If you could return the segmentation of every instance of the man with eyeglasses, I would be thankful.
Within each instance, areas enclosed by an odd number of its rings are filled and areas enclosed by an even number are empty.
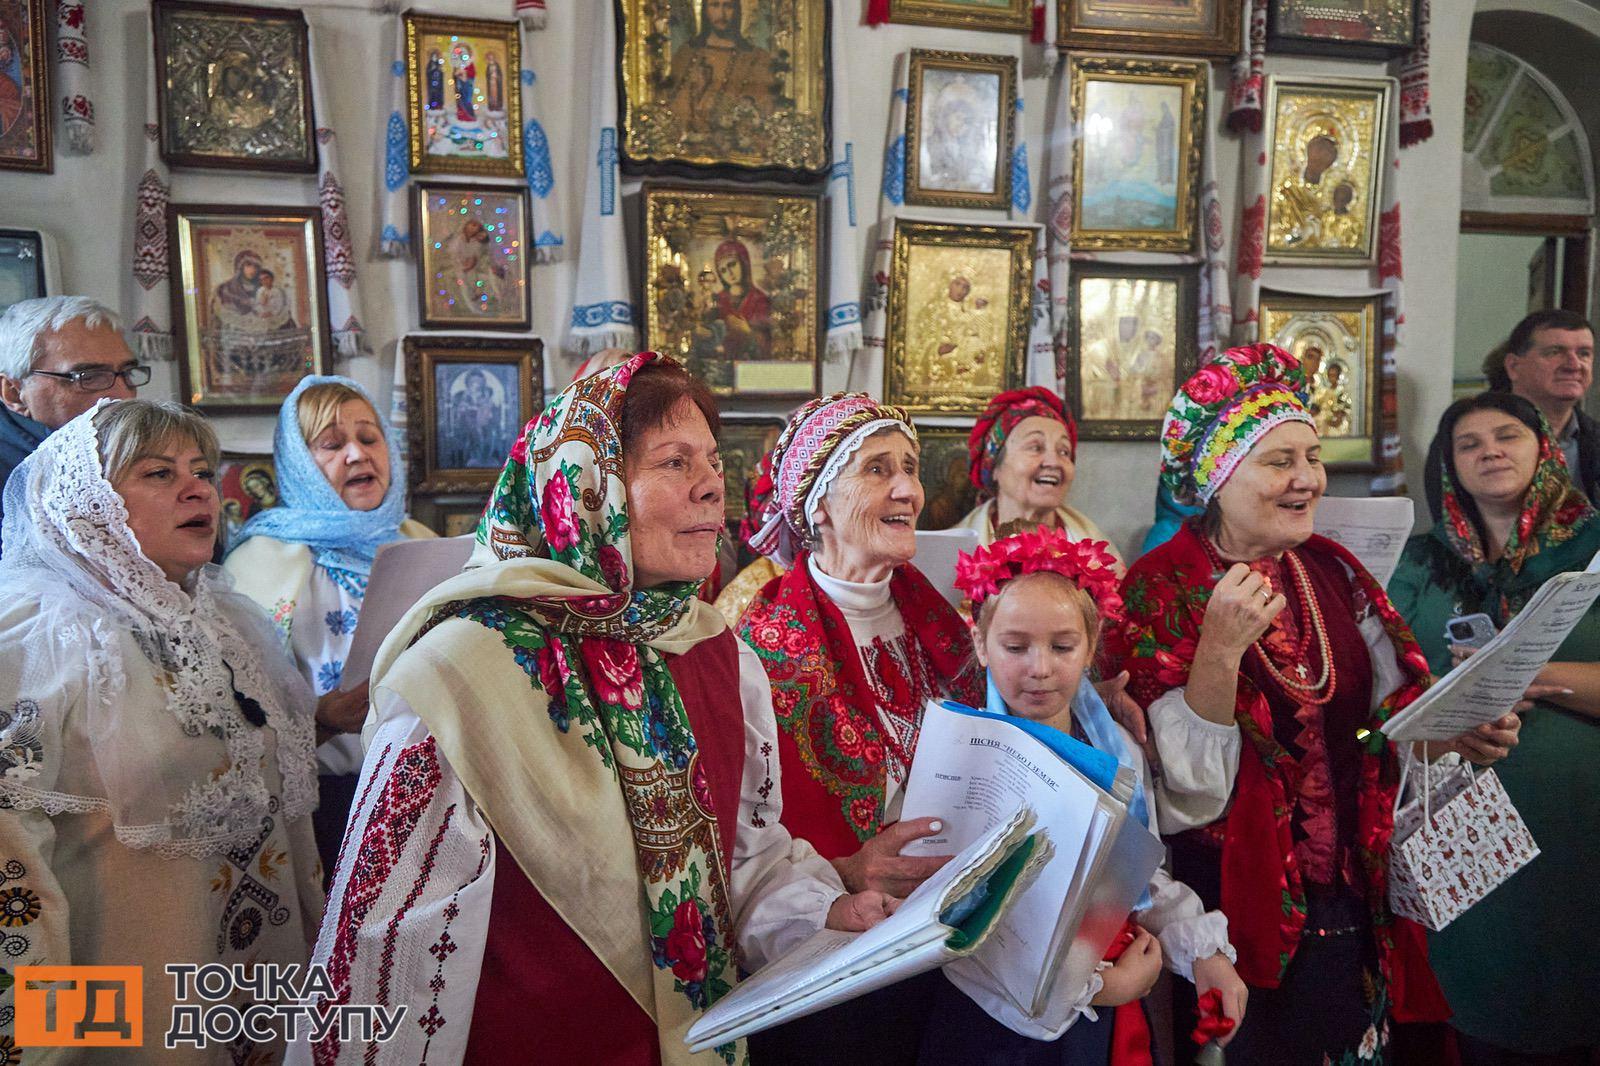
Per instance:
[[[57,296],[19,301],[0,315],[0,446],[0,483],[47,435],[87,409],[102,397],[133,398],[138,387],[150,381],[150,368],[139,364],[122,337],[117,314],[95,301],[83,296]]]
[[[1554,309],[1531,312],[1513,330],[1508,342],[1485,359],[1484,368],[1491,390],[1514,393],[1533,402],[1543,412],[1564,455],[1572,480],[1593,502],[1600,499],[1600,424],[1578,407],[1593,383],[1595,337],[1592,325],[1581,315],[1568,310]]]

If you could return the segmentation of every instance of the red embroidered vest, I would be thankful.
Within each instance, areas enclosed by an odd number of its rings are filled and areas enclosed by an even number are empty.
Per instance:
[[[656,1066],[661,1062],[655,1023],[569,925],[565,923],[500,844],[486,943],[464,1063],[500,1064],[514,1058],[560,1063],[588,1063],[602,1066]],[[740,696],[738,651],[732,631],[726,631],[679,656],[668,656],[668,666],[689,715],[716,813],[726,874],[729,870],[736,831],[744,761],[744,718]]]

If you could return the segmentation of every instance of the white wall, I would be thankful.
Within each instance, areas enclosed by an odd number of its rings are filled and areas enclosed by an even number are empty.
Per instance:
[[[1491,349],[1506,338],[1512,326],[1527,313],[1528,262],[1543,247],[1544,237],[1493,233],[1461,234],[1458,255],[1458,297],[1454,373],[1457,379],[1481,377],[1481,362]]]
[[[142,0],[100,0],[91,13],[99,150],[90,158],[59,155],[52,177],[0,172],[0,224],[35,226],[52,232],[60,243],[65,287],[127,306],[131,291],[133,191],[141,171],[138,149],[151,61],[148,7]],[[1416,464],[1449,394],[1452,366],[1462,98],[1470,0],[1435,0],[1433,14],[1434,139],[1402,154],[1406,321],[1400,349],[1400,412],[1413,488],[1421,498]],[[396,16],[348,5],[302,4],[316,36],[315,76],[321,79],[329,115],[318,118],[339,133],[341,164],[360,267],[364,317],[378,356],[355,360],[348,372],[383,391],[390,385],[396,340],[416,321],[414,264],[372,259],[380,156]],[[850,79],[850,132],[859,166],[857,208],[863,221],[875,220],[894,53],[914,46],[1024,55],[1022,90],[1036,219],[1045,214],[1045,121],[1053,111],[1058,79],[1041,76],[1038,52],[1018,36],[899,25],[852,29],[836,64]],[[610,0],[569,0],[551,5],[551,28],[524,36],[525,63],[537,73],[562,196],[569,253],[576,251],[587,116],[588,29],[596,18],[610,17]],[[1071,501],[1093,517],[1125,550],[1135,548],[1150,520],[1158,455],[1156,443],[1084,443]],[[193,172],[174,177],[174,200],[308,205],[315,202],[313,179]],[[570,304],[575,255],[566,262],[535,268],[532,283],[534,332],[546,339],[551,381],[565,383],[573,363],[556,355]],[[1267,284],[1323,290],[1369,285],[1366,270],[1268,270]],[[1238,207],[1241,143],[1223,131],[1217,138],[1217,172],[1232,242]],[[1267,70],[1371,78],[1384,73],[1380,64],[1269,55]],[[217,419],[225,446],[259,449],[270,443],[270,418],[235,416]],[[448,7],[454,15],[506,17],[510,0],[457,0]],[[1215,67],[1208,121],[1220,125],[1225,109],[1226,68]],[[147,394],[176,394],[176,367],[160,366]],[[918,214],[1003,222],[1001,213],[918,210]],[[833,0],[838,16],[858,23],[864,0]],[[842,365],[826,365],[823,388],[843,387],[846,371]],[[1364,478],[1341,478],[1336,491],[1363,492]],[[864,266],[870,254],[870,230],[859,249]]]

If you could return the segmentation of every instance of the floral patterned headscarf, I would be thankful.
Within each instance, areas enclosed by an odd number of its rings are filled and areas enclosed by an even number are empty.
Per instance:
[[[993,473],[1008,437],[1021,422],[1030,417],[1045,417],[1064,423],[1071,449],[1075,457],[1078,438],[1077,425],[1060,396],[1050,389],[1040,386],[1002,392],[991,399],[969,434],[970,480],[985,500],[994,494]]]
[[[1525,563],[1545,549],[1569,541],[1597,514],[1587,498],[1572,484],[1563,455],[1543,414],[1537,413],[1539,452],[1533,476],[1524,496],[1521,512],[1511,531],[1502,558],[1513,574],[1520,573]],[[1448,454],[1457,417],[1448,419],[1448,425],[1441,424],[1439,435],[1447,438],[1429,450],[1438,454],[1443,533],[1450,546],[1465,560],[1475,565],[1489,560],[1477,525],[1469,515],[1477,512],[1463,500],[1463,490],[1455,483]]]
[[[1192,375],[1175,394],[1163,425],[1161,476],[1177,503],[1206,505],[1214,496],[1257,442],[1275,427],[1294,420],[1315,426],[1307,405],[1305,376],[1296,357],[1272,344],[1261,344],[1230,349]]]
[[[453,605],[436,617],[465,617],[498,631],[544,702],[552,728],[573,739],[573,758],[596,758],[612,771],[635,823],[632,830],[650,923],[648,944],[656,987],[656,1021],[663,1032],[675,1031],[689,1013],[704,1011],[736,982],[735,932],[722,850],[698,747],[685,707],[662,653],[645,643],[677,626],[694,605],[697,582],[683,581],[646,589],[635,588],[620,427],[626,390],[634,375],[651,364],[678,365],[665,357],[646,351],[613,368],[575,381],[525,428],[510,452],[477,533],[476,565],[521,558],[549,558],[573,570],[571,596],[530,599],[479,599]],[[743,1052],[732,1042],[717,1050],[730,1063]]]

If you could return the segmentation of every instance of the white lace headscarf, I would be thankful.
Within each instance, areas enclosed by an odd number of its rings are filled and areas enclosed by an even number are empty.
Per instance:
[[[180,588],[144,553],[128,524],[127,506],[102,472],[95,415],[113,401],[104,399],[48,437],[13,473],[5,487],[0,583],[9,603],[37,598],[40,616],[17,647],[0,648],[0,661],[19,664],[22,696],[28,696],[29,678],[50,670],[82,673],[85,692],[82,723],[49,722],[48,715],[65,715],[65,706],[40,706],[24,697],[0,723],[0,752],[39,750],[39,737],[86,738],[93,766],[61,768],[58,791],[34,788],[11,766],[0,779],[0,799],[19,809],[42,809],[48,813],[105,811],[124,845],[195,857],[221,852],[255,840],[269,814],[293,819],[316,808],[314,698],[291,664],[263,611],[233,590],[222,569],[206,563]],[[174,754],[138,727],[142,708],[130,707],[128,678],[136,671],[151,673],[185,736],[216,750]],[[257,702],[266,716],[264,728],[248,721],[234,692]]]

